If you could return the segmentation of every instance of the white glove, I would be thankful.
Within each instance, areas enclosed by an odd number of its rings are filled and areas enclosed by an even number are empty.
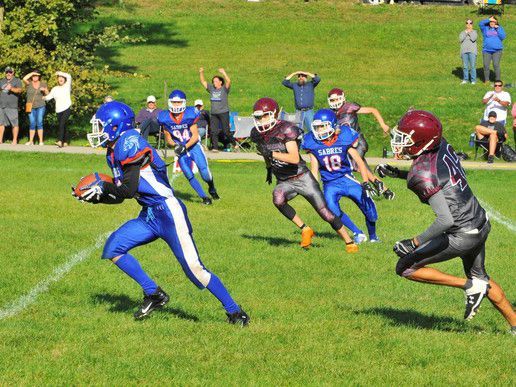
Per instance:
[[[88,202],[93,202],[93,201],[97,202],[99,201],[102,194],[103,194],[103,190],[101,186],[99,185],[95,185],[87,190],[80,196],[80,200],[82,200]]]

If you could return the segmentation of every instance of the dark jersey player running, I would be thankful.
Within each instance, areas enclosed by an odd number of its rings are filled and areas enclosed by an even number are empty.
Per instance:
[[[267,183],[272,184],[272,173],[277,177],[277,184],[273,191],[273,202],[282,214],[302,229],[302,237],[301,246],[305,248],[309,247],[314,233],[312,229],[303,222],[294,209],[287,203],[299,194],[307,199],[321,217],[333,227],[346,243],[346,252],[358,252],[358,246],[354,244],[344,227],[341,220],[328,209],[324,197],[316,180],[307,167],[299,152],[299,144],[302,138],[303,131],[292,123],[286,121],[278,120],[279,107],[275,100],[268,98],[261,98],[254,104],[253,113],[255,125],[251,132],[251,138],[257,145],[258,151],[264,158],[267,169]]]
[[[464,318],[469,320],[475,315],[483,298],[487,296],[497,310],[501,313],[511,326],[511,333],[516,333],[516,314],[500,286],[487,275],[484,265],[485,253],[485,243],[491,228],[485,211],[471,191],[458,158],[453,149],[442,136],[442,127],[439,119],[428,111],[413,110],[406,113],[392,132],[391,146],[396,155],[414,160],[409,171],[401,171],[394,167],[382,163],[375,169],[382,177],[388,176],[406,179],[408,188],[414,192],[424,204],[429,204],[436,215],[436,219],[428,229],[416,237],[396,242],[394,250],[399,257],[395,273],[412,281],[462,288],[466,295],[466,308]],[[466,277],[460,278],[426,266],[448,260],[455,257],[461,257]]]
[[[367,167],[368,179],[373,183],[378,195],[383,195],[386,199],[390,200],[394,199],[395,194],[377,177],[372,172],[365,158],[368,149],[368,145],[362,132],[358,120],[358,114],[373,114],[376,119],[382,128],[384,133],[389,133],[389,127],[385,123],[381,115],[377,109],[372,107],[364,107],[354,102],[350,102],[346,101],[345,95],[343,90],[338,88],[334,88],[328,92],[328,103],[330,108],[336,113],[339,125],[346,125],[350,127],[359,134],[359,140],[355,147]],[[359,171],[356,163],[352,160],[354,170]]]

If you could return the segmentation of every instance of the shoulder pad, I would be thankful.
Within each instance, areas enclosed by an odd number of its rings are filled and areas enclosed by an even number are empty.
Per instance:
[[[409,171],[407,178],[407,187],[415,193],[423,203],[427,203],[429,198],[442,189],[438,182],[438,178],[436,162],[437,152],[432,152],[434,153],[425,154],[418,157],[413,163]]]
[[[138,131],[134,130],[131,130],[124,133],[119,139],[115,147],[115,159],[123,165],[139,162],[147,153],[152,153],[152,149],[148,143],[141,137]]]
[[[341,125],[340,128],[341,131],[339,135],[339,141],[344,145],[352,145],[359,138],[359,134],[350,127],[347,125]]]
[[[311,132],[307,132],[303,137],[303,141],[301,145],[301,149],[308,150],[308,151],[314,149],[314,140],[313,133]]]
[[[184,119],[194,119],[198,117],[199,117],[200,113],[195,109],[195,107],[188,106],[185,111],[184,114]]]

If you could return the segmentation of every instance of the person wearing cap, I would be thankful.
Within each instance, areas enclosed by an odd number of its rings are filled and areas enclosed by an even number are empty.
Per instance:
[[[44,97],[45,101],[55,100],[55,110],[58,122],[58,140],[55,144],[59,147],[66,147],[69,143],[69,136],[66,125],[71,113],[71,107],[72,103],[71,98],[71,85],[72,79],[71,75],[65,72],[58,71],[55,73],[58,85],[52,88],[50,92],[46,88],[42,91],[47,95]]]
[[[199,136],[201,140],[204,138],[208,131],[208,126],[210,118],[209,112],[208,111],[204,109],[204,105],[202,100],[201,99],[197,99],[194,103],[195,108],[199,114],[199,118],[197,124],[198,128]]]
[[[22,84],[20,79],[14,76],[14,69],[11,67],[5,67],[5,77],[0,80],[0,144],[3,143],[3,139],[5,128],[5,126],[12,126],[12,135],[13,139],[12,144],[17,145],[19,129],[18,104],[19,95],[22,91]]]
[[[162,110],[156,107],[156,97],[152,95],[149,95],[146,100],[146,107],[141,109],[138,113],[135,120],[140,129],[141,135],[143,138],[147,139],[150,134],[155,134],[159,133],[160,126],[157,119],[158,115]]]
[[[499,121],[497,121],[497,112],[493,110],[488,113],[488,120],[482,120],[480,124],[475,127],[475,133],[478,140],[481,140],[487,137],[489,142],[488,160],[486,161],[489,163],[493,163],[497,145],[499,141],[505,142],[507,138],[507,133],[503,124]]]
[[[281,83],[286,87],[293,90],[295,102],[296,116],[301,118],[300,119],[301,126],[303,126],[305,131],[310,131],[313,119],[314,95],[314,90],[321,80],[319,76],[306,71],[296,71],[285,77],[285,78]],[[297,82],[293,83],[289,80],[297,74]],[[308,75],[312,79],[308,81]]]
[[[494,90],[486,92],[484,96],[482,101],[486,106],[484,113],[483,120],[488,121],[488,112],[495,111],[497,114],[497,121],[501,122],[504,126],[506,124],[507,116],[507,111],[511,103],[511,95],[507,92],[503,90],[503,82],[500,80],[496,80],[494,83]]]
[[[41,75],[39,71],[33,71],[23,77],[23,81],[26,85],[26,102],[31,104],[30,112],[27,111],[29,118],[29,140],[25,145],[34,145],[34,138],[37,130],[39,145],[44,145],[43,138],[43,121],[46,109],[46,102],[44,98],[48,91],[46,82],[41,80]]]

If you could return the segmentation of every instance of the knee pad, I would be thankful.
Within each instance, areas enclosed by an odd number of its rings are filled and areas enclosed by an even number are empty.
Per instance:
[[[274,190],[273,193],[273,203],[278,209],[288,203],[284,192],[280,190]]]
[[[117,240],[116,236],[113,233],[108,239],[105,244],[103,250],[101,258],[104,259],[111,259],[121,255],[123,255],[128,252],[126,251],[121,251],[123,250]]]
[[[338,217],[326,207],[324,207],[320,209],[319,208],[318,212],[322,219],[329,223],[333,229],[337,231],[338,230],[343,226],[343,224],[340,218]]]

